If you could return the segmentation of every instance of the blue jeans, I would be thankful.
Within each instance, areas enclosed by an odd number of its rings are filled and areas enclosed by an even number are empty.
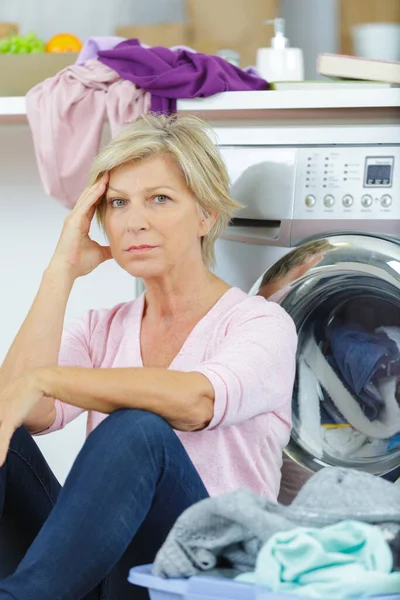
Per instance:
[[[0,581],[0,600],[123,600],[148,598],[147,591],[127,583],[128,572],[131,567],[152,561],[178,516],[187,508],[208,495],[200,477],[175,433],[162,418],[148,412],[136,410],[118,410],[105,419],[88,437],[72,468],[62,489],[32,438],[23,426],[15,432],[5,465],[0,470],[0,510],[5,514],[15,513],[21,528],[32,543],[14,573]]]

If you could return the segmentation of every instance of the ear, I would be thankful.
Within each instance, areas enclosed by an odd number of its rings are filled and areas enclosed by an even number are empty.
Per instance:
[[[209,213],[207,214],[203,213],[201,217],[199,231],[199,237],[203,237],[209,233],[210,231],[214,226],[218,218],[218,214],[216,213]]]

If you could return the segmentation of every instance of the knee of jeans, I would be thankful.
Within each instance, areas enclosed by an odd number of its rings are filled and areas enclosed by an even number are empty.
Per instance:
[[[28,443],[32,441],[32,437],[25,426],[19,426],[14,432],[11,438],[10,443],[10,448],[23,445],[24,442],[28,442]]]
[[[116,445],[120,448],[130,448],[134,451],[138,449],[138,445],[145,443],[147,447],[158,449],[164,445],[168,445],[178,440],[177,436],[169,424],[160,416],[148,411],[133,409],[118,409],[109,415],[94,431],[89,438],[94,437],[100,437],[108,444]]]
[[[130,433],[132,432],[132,428],[140,426],[141,429],[148,432],[155,431],[162,433],[169,433],[173,431],[170,425],[160,416],[149,411],[144,410],[124,408],[125,409],[119,409],[110,414],[108,418],[104,422],[108,421],[108,425],[117,427],[118,431]]]

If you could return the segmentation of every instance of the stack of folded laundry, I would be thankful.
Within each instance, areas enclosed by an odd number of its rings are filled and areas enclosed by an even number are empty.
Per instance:
[[[154,574],[163,577],[188,577],[196,575],[235,577],[237,581],[252,582],[270,591],[305,596],[309,598],[340,599],[400,593],[400,486],[363,472],[333,467],[322,470],[312,476],[289,507],[275,504],[246,490],[241,490],[202,501],[185,511],[177,521],[156,558],[153,569]]]

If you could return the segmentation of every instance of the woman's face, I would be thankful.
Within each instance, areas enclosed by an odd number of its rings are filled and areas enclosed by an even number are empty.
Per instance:
[[[202,261],[201,250],[201,238],[209,231],[209,226],[192,193],[187,187],[183,174],[172,157],[163,155],[126,164],[111,171],[106,196],[105,227],[113,257],[121,267],[133,276],[144,278],[159,277],[164,275],[181,264],[189,266]]]

